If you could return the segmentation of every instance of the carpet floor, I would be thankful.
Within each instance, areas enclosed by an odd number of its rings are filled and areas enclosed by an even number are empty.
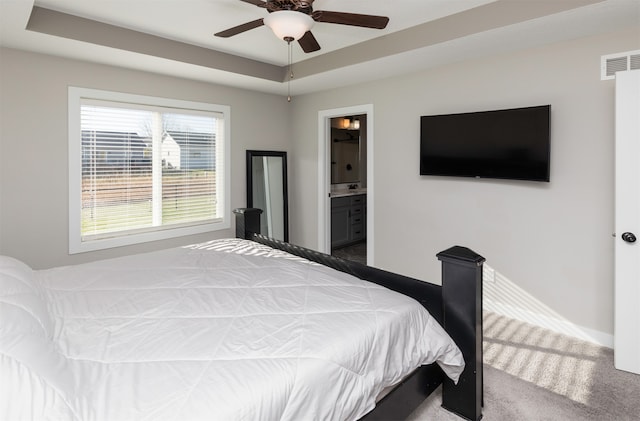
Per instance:
[[[483,420],[489,421],[534,420],[592,421],[640,421],[640,375],[618,370],[613,367],[613,350],[586,342],[493,313],[485,312],[483,320],[484,326],[484,399]],[[441,407],[441,391],[437,390],[409,417],[409,421],[458,421],[462,419]]]

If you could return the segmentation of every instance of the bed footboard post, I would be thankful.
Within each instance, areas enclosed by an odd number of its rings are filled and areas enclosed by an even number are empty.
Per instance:
[[[442,406],[446,409],[472,421],[476,421],[482,419],[483,393],[482,315],[482,269],[485,259],[468,248],[455,246],[437,254],[438,259],[442,262],[442,288],[444,328],[456,343],[461,350],[465,360],[465,368],[456,386],[448,377],[443,384],[443,395]]]
[[[260,234],[260,216],[263,211],[257,208],[238,208],[233,210],[233,212],[236,216],[236,238],[251,239],[252,233]]]

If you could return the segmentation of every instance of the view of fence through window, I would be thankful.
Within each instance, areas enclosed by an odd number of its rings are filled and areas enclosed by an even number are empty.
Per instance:
[[[220,123],[215,113],[187,112],[176,110],[138,109],[127,104],[123,107],[82,104],[81,109],[82,164],[82,210],[81,233],[83,238],[101,238],[130,232],[140,232],[166,226],[186,225],[209,222],[218,218],[216,188],[216,134]]]

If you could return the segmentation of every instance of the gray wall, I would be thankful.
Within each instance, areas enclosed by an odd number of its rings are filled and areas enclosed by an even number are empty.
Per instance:
[[[374,254],[376,266],[439,283],[440,268],[434,254],[454,244],[465,245],[481,253],[496,272],[496,282],[486,284],[485,303],[497,308],[510,307],[527,314],[533,323],[547,318],[608,337],[613,333],[613,117],[614,81],[599,81],[599,60],[601,55],[640,48],[639,28],[481,59],[470,60],[388,80],[296,97],[290,105],[281,97],[191,81],[3,49],[0,62],[0,253],[15,256],[38,268],[74,263],[232,235],[234,230],[74,256],[67,256],[67,85],[71,85],[231,105],[232,122],[232,207],[245,205],[244,149],[272,149],[289,151],[290,241],[314,248],[318,245],[317,133],[318,111],[363,104],[374,105],[373,163],[375,198]],[[419,116],[432,113],[455,112],[534,105],[552,103],[552,152],[551,183],[537,183],[426,177],[418,176]]]
[[[295,200],[291,223],[292,241],[310,247],[317,246],[317,228],[311,222],[317,219],[317,132],[308,128],[317,127],[318,111],[362,104],[373,104],[374,114],[374,162],[369,162],[374,168],[374,256],[375,266],[439,283],[441,269],[434,254],[455,244],[467,246],[482,254],[496,273],[496,282],[487,284],[486,304],[494,308],[512,308],[528,314],[532,322],[548,319],[581,327],[610,341],[613,330],[613,271],[614,81],[600,81],[599,56],[640,48],[640,28],[443,66],[415,74],[298,97],[293,111],[294,137],[292,168],[299,178],[292,194]],[[419,116],[429,114],[516,107],[543,104],[552,104],[551,183],[545,183],[427,177],[419,177]]]
[[[42,268],[75,263],[231,236],[235,233],[232,219],[232,229],[212,233],[96,252],[68,256],[68,174],[67,87],[74,86],[227,105],[231,106],[231,180],[231,208],[245,206],[245,149],[289,150],[290,130],[288,120],[289,105],[283,97],[153,74],[29,53],[3,48],[0,53],[0,253],[18,258],[35,268]]]

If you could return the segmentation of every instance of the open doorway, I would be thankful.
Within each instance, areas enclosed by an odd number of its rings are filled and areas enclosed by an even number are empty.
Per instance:
[[[372,151],[373,131],[373,110],[371,105],[358,106],[324,111],[319,112],[319,216],[318,221],[319,251],[373,266],[373,169]]]
[[[367,144],[366,127],[366,114],[337,116],[330,119],[330,186],[331,198],[330,202],[331,250],[331,255],[365,264],[367,264],[366,221],[367,186],[366,171],[367,163],[366,148]]]

